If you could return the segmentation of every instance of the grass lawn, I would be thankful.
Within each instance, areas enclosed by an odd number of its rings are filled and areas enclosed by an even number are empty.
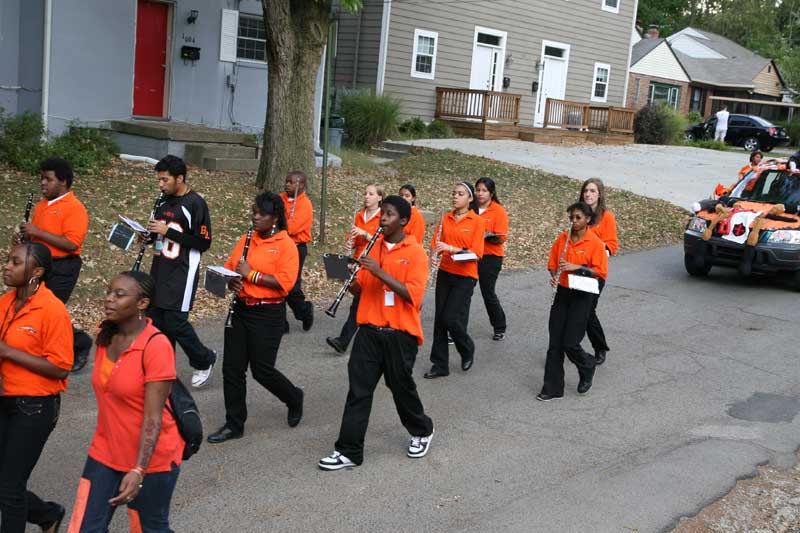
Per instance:
[[[343,252],[352,217],[354,191],[361,192],[368,183],[382,183],[390,193],[395,193],[403,183],[411,182],[417,187],[420,208],[438,213],[450,207],[450,191],[454,182],[465,180],[473,182],[480,176],[490,176],[497,182],[499,198],[509,211],[511,226],[505,266],[507,270],[543,267],[553,240],[567,225],[566,206],[575,201],[580,183],[575,180],[451,151],[416,150],[412,157],[376,166],[364,154],[345,149],[343,168],[331,170],[329,181],[326,244],[318,243],[319,175],[309,187],[315,209],[314,241],[310,247],[304,277],[306,292],[319,308],[326,308],[341,283],[325,280],[321,257],[324,252]],[[69,306],[75,320],[84,328],[90,328],[101,319],[102,296],[111,277],[133,265],[136,250],[125,252],[109,244],[106,238],[119,213],[144,222],[148,216],[158,192],[155,176],[149,165],[114,160],[102,174],[76,176],[73,190],[89,211],[90,227],[83,249],[84,267]],[[205,171],[194,167],[189,169],[188,184],[205,197],[211,210],[213,242],[211,248],[203,257],[203,265],[223,264],[238,238],[247,230],[251,202],[257,192],[250,174]],[[688,212],[663,201],[648,199],[624,191],[607,188],[607,204],[617,216],[621,253],[680,242]],[[3,208],[0,212],[0,226],[8,237],[0,245],[0,254],[5,258],[15,227],[21,221],[28,192],[39,193],[38,178],[0,166]],[[225,312],[228,302],[210,295],[200,288],[193,316],[219,315]],[[149,251],[143,263],[145,270],[149,268]]]

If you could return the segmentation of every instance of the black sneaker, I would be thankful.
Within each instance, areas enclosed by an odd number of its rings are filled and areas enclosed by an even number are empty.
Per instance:
[[[553,400],[558,400],[563,399],[563,394],[559,396],[555,396],[543,393],[539,393],[541,394],[537,395],[536,399],[543,402],[547,402]]]
[[[606,358],[607,351],[605,350],[597,350],[594,356],[596,364],[597,366],[601,365],[605,362]]]
[[[433,430],[430,435],[421,437],[417,436],[412,436],[409,442],[407,456],[411,458],[422,458],[427,454],[434,434]]]
[[[595,369],[593,367],[590,372],[586,376],[582,376],[579,381],[577,388],[577,392],[582,395],[588,393],[592,386],[593,382],[593,378],[595,373]]]
[[[453,345],[455,344],[453,339],[452,338],[448,332],[448,343],[449,345]]]
[[[313,307],[312,307],[308,316],[302,320],[302,327],[303,331],[308,331],[312,328],[314,321]]]
[[[333,348],[338,354],[344,354],[348,348],[342,345],[339,339],[335,337],[327,337],[326,340],[327,344]]]
[[[323,470],[332,471],[347,468],[352,468],[358,466],[358,465],[337,451],[333,451],[331,455],[321,459],[318,464],[318,467]]]
[[[300,399],[298,403],[293,406],[288,408],[287,422],[290,427],[296,427],[301,420],[303,415],[303,411],[304,393],[302,389],[298,388],[300,395]]]
[[[64,507],[54,502],[47,502],[47,505],[52,508],[54,519],[44,523],[38,524],[41,528],[43,533],[58,533],[61,524],[65,516],[66,511]]]
[[[505,338],[505,333],[501,332],[497,332],[493,334],[492,340],[495,341],[503,341]]]
[[[83,351],[74,354],[73,368],[69,372],[74,373],[78,372],[84,368],[88,362],[89,351]]]

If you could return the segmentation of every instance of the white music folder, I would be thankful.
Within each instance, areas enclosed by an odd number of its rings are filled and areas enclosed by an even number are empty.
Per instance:
[[[572,289],[599,295],[599,284],[597,279],[592,277],[575,275],[576,274],[568,274],[568,280],[569,288]]]

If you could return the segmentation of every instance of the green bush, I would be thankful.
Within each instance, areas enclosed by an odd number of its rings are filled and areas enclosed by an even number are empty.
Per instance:
[[[363,92],[358,94],[343,96],[340,102],[339,112],[345,119],[345,128],[350,143],[359,146],[367,146],[374,145],[396,134],[399,120],[400,102],[392,97],[386,95],[378,96],[370,92]]]
[[[690,125],[696,124],[702,122],[703,122],[703,118],[702,114],[696,111],[691,111],[687,114],[686,118]]]
[[[657,107],[650,106],[648,105],[637,111],[634,117],[634,139],[636,143],[643,144],[664,144],[666,139],[666,119],[659,111]]]
[[[787,121],[773,121],[774,124],[785,128],[790,138],[790,145],[795,146],[800,145],[800,117],[794,119],[790,125],[788,125]]]
[[[43,140],[45,131],[41,115],[29,112],[16,115],[6,115],[3,109],[0,109],[0,160],[9,164],[24,172],[38,173],[39,162],[44,158],[46,145]]]
[[[671,107],[664,105],[658,107],[658,110],[665,117],[665,143],[673,145],[681,144],[684,138],[685,132],[689,125],[687,118]]]
[[[46,149],[48,156],[60,157],[69,161],[77,173],[89,173],[96,174],[103,170],[108,164],[119,152],[117,145],[111,140],[106,132],[99,129],[91,128],[74,121],[69,123],[67,130],[62,135],[57,137],[50,142]]]
[[[427,126],[423,120],[419,117],[414,117],[416,118],[409,119],[403,122],[399,127],[399,132],[412,138],[419,138],[424,137],[427,133]]]
[[[724,151],[728,150],[727,146],[723,141],[713,140],[697,140],[694,141],[683,143],[687,146],[706,149],[716,150],[720,151]]]
[[[452,127],[445,122],[439,119],[435,119],[427,126],[427,132],[430,138],[451,138],[455,137],[455,133]]]

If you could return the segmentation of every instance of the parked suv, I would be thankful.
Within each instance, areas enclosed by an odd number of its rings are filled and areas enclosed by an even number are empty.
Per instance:
[[[694,206],[695,213],[687,225],[684,235],[684,257],[686,271],[693,276],[706,276],[713,266],[735,267],[744,277],[753,272],[768,274],[787,274],[790,287],[800,292],[800,182],[800,172],[784,170],[783,165],[772,165],[772,169],[765,167],[749,172],[735,184],[727,194],[716,200],[704,200]]]
[[[785,129],[774,125],[766,120],[754,115],[730,114],[725,142],[732,145],[742,147],[746,150],[752,152],[757,150],[770,151],[776,146],[781,146],[790,144],[790,139]],[[713,116],[702,122],[689,127],[685,133],[685,137],[688,141],[714,139],[717,118]]]

